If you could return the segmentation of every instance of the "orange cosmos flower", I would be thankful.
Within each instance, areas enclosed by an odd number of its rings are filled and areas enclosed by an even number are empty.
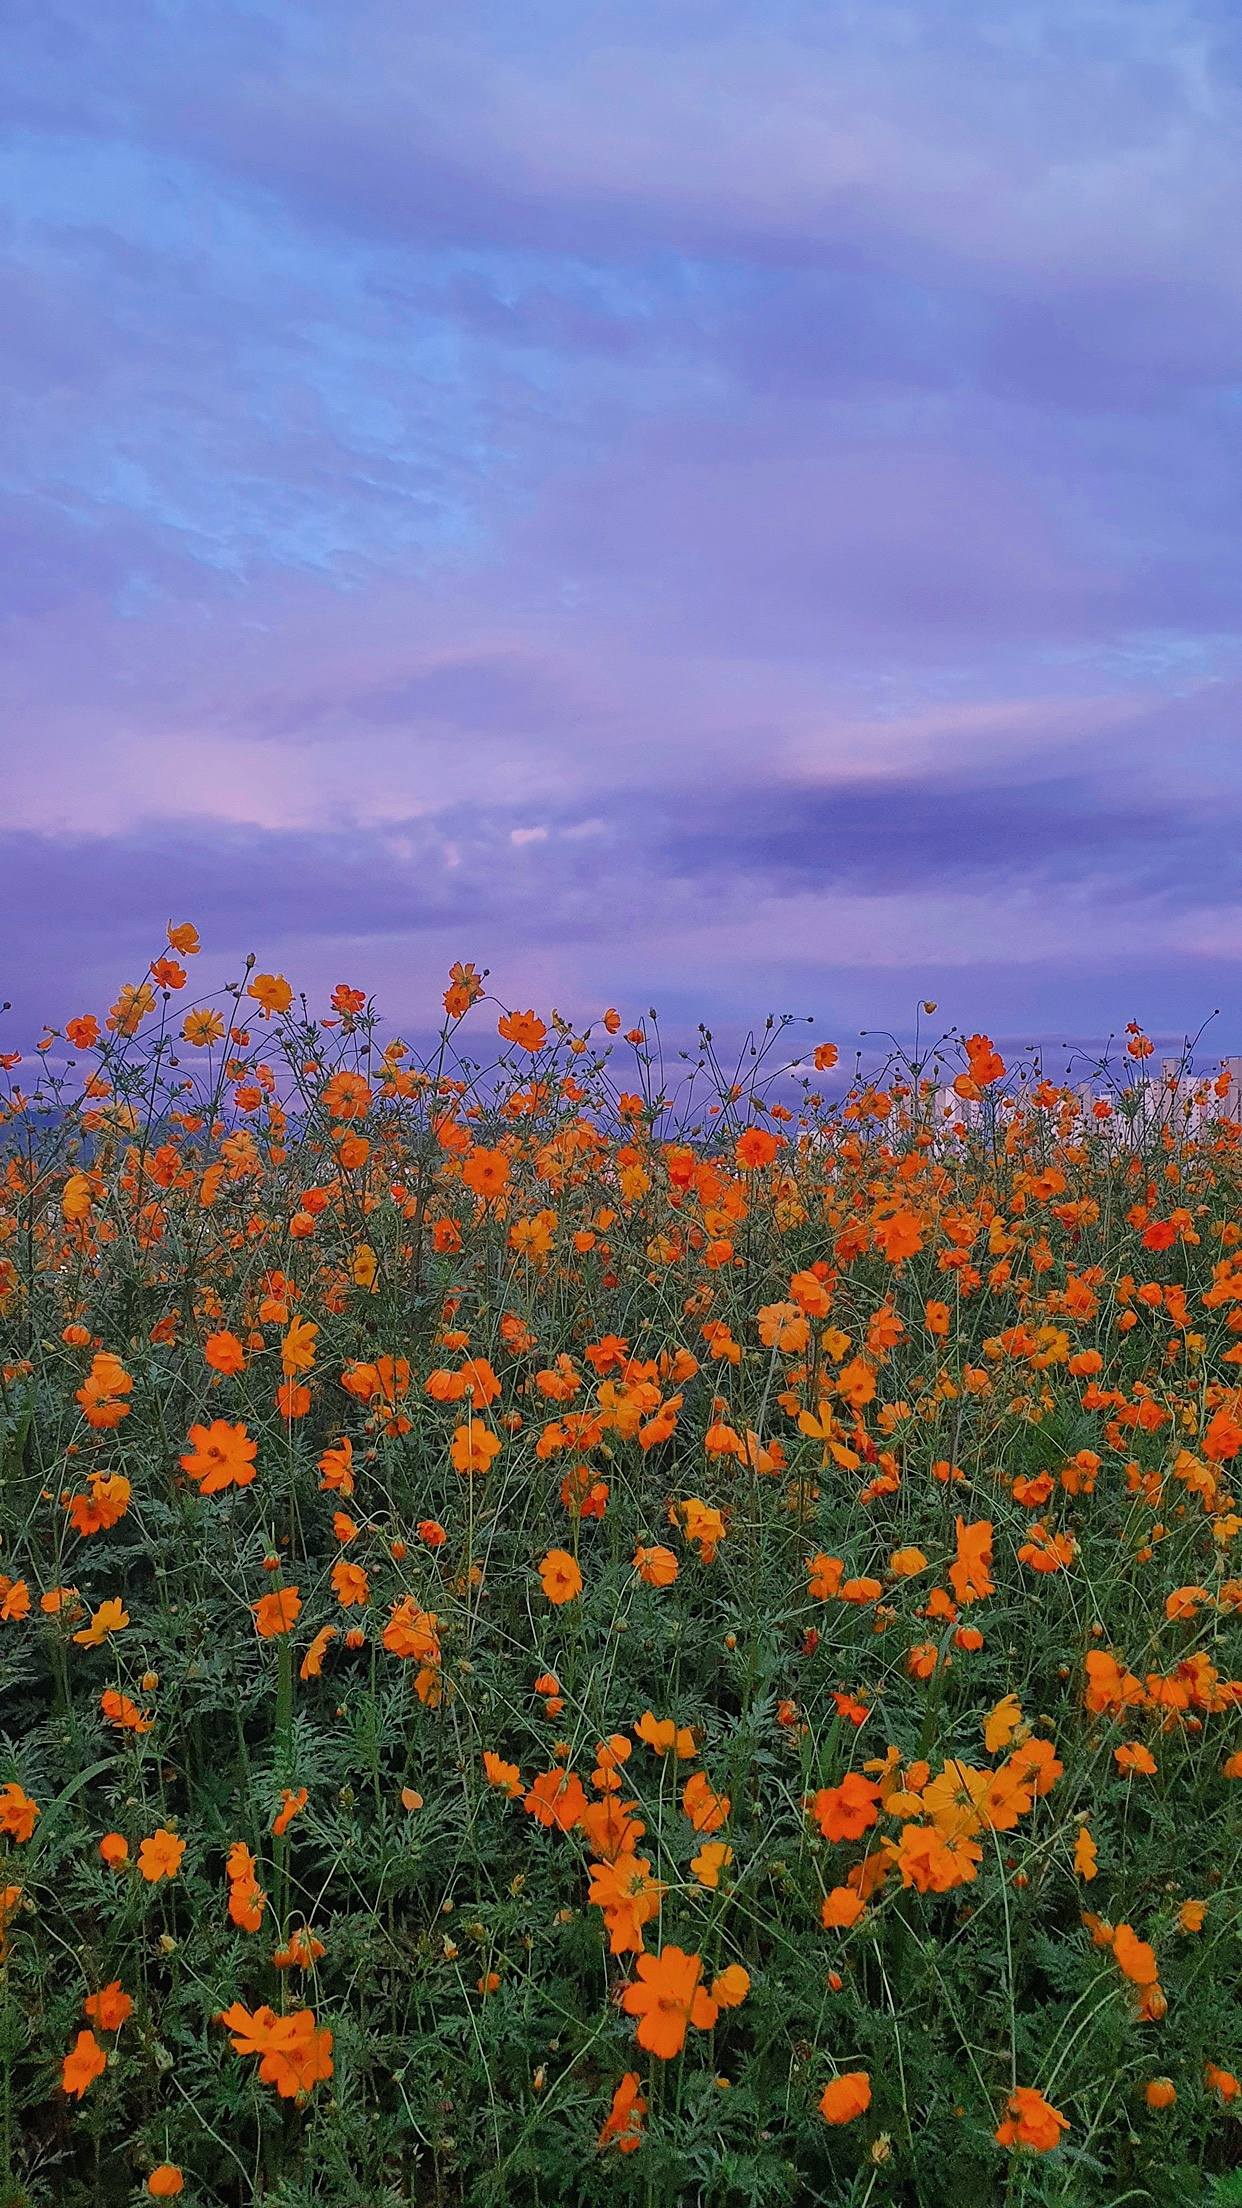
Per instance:
[[[259,2075],[264,2082],[273,2084],[282,2098],[293,2098],[309,2092],[316,2083],[333,2075],[331,2030],[317,2027],[313,2012],[305,2009],[281,2018],[264,2005],[252,2014],[236,2002],[217,2019],[233,2034],[231,2044],[239,2054],[260,2056]]]
[[[959,1515],[956,1520],[957,1554],[949,1568],[948,1575],[958,1602],[964,1605],[988,1596],[996,1590],[991,1572],[993,1541],[993,1526],[991,1521],[978,1521],[968,1524]]]
[[[641,2092],[639,2073],[628,2072],[623,2075],[614,2091],[609,2113],[598,2135],[597,2146],[602,2150],[614,2145],[621,2154],[635,2151],[642,2144],[642,2120],[648,2105]]]
[[[542,1049],[547,1037],[547,1030],[544,1022],[530,1009],[525,1012],[516,1012],[504,1015],[498,1021],[497,1032],[504,1039],[533,1054]]]
[[[642,1952],[643,1946],[642,1927],[658,1914],[665,1885],[652,1877],[650,1861],[623,1850],[614,1860],[594,1863],[589,1870],[589,1901],[602,1910],[610,1936],[610,1952],[614,1955]]]
[[[709,1995],[719,2008],[726,2010],[740,2006],[746,1999],[750,1989],[750,1975],[740,1964],[730,1964],[713,1979]]]
[[[638,2017],[637,2038],[640,2047],[666,2061],[681,2053],[689,2026],[709,2030],[717,2020],[717,2005],[701,1985],[702,1958],[673,1945],[661,1949],[657,1955],[643,1954],[637,1959],[637,1981],[625,1987],[620,2004],[627,2014]]]
[[[737,1164],[742,1171],[748,1173],[760,1170],[771,1164],[781,1146],[781,1139],[767,1130],[750,1126],[737,1140],[734,1153]]]
[[[340,1558],[333,1567],[330,1577],[335,1594],[342,1607],[363,1606],[369,1601],[370,1583],[366,1569]]]
[[[657,1720],[649,1709],[632,1728],[636,1737],[662,1757],[672,1752],[680,1761],[695,1757],[697,1750],[691,1728],[678,1727],[672,1719]]]
[[[307,1649],[299,1668],[299,1677],[304,1681],[317,1678],[321,1675],[327,1649],[339,1630],[333,1625],[324,1625],[316,1634]]]
[[[480,1421],[473,1420],[455,1428],[450,1447],[450,1458],[455,1470],[464,1475],[486,1472],[502,1446],[499,1437]]]
[[[672,1551],[662,1546],[647,1547],[640,1544],[634,1554],[633,1567],[646,1584],[658,1588],[664,1588],[673,1584],[677,1578],[679,1569],[677,1559]]]
[[[88,1475],[89,1494],[70,1497],[67,1502],[68,1514],[76,1532],[85,1538],[112,1527],[126,1514],[131,1497],[131,1484],[123,1475],[98,1472]]]
[[[565,1550],[557,1548],[549,1551],[541,1561],[539,1568],[544,1593],[548,1601],[555,1606],[560,1606],[577,1598],[583,1587],[582,1575],[574,1558]]]
[[[166,2161],[153,2169],[147,2179],[146,2188],[149,2197],[156,2199],[170,2199],[178,2197],[184,2189],[184,2178],[180,2166]]]
[[[820,2097],[819,2106],[820,2113],[826,2123],[832,2126],[841,2126],[854,2121],[867,2110],[871,2102],[871,2083],[869,2074],[865,2069],[840,2074],[829,2082]]]
[[[90,2021],[101,2029],[110,2032],[119,2031],[132,2012],[133,2004],[131,1997],[123,1991],[119,1979],[84,1999],[84,2012]]]
[[[258,1004],[263,1018],[268,1019],[275,1013],[282,1014],[288,1011],[293,1001],[292,987],[284,977],[267,974],[255,974],[245,993]]]
[[[718,1889],[722,1871],[730,1867],[734,1859],[734,1851],[728,1844],[717,1841],[706,1841],[691,1860],[690,1868],[697,1881],[706,1888],[712,1890]]]
[[[141,1842],[138,1857],[138,1868],[143,1879],[152,1884],[175,1877],[179,1871],[186,1845],[185,1841],[169,1829],[161,1827]]]
[[[834,1842],[856,1839],[877,1822],[882,1789],[856,1772],[850,1772],[838,1786],[820,1789],[810,1800],[807,1806],[823,1837]]]
[[[308,1790],[304,1787],[295,1790],[282,1789],[280,1806],[271,1828],[273,1836],[279,1837],[285,1833],[293,1821],[305,1807],[308,1799]]]
[[[727,1820],[731,1806],[730,1796],[716,1793],[701,1770],[691,1775],[683,1791],[682,1804],[685,1813],[697,1832],[708,1833],[716,1831]]]
[[[259,1636],[266,1639],[282,1635],[290,1631],[295,1623],[302,1607],[299,1590],[295,1585],[267,1594],[251,1604]]]
[[[17,1843],[29,1842],[40,1813],[39,1807],[15,1781],[8,1781],[0,1790],[0,1830]]]
[[[451,1019],[460,1019],[483,994],[483,981],[472,962],[458,962],[452,964],[449,971],[449,985],[443,996],[444,1009]]]
[[[1148,1943],[1139,1939],[1130,1925],[1124,1921],[1116,1926],[1111,1943],[1114,1958],[1125,1976],[1140,1988],[1155,1985],[1158,1979],[1158,1966],[1154,1950]]]
[[[1019,2087],[1010,2096],[1006,2104],[1006,2114],[994,2135],[998,2144],[1009,2148],[1022,2147],[1038,2153],[1049,2152],[1059,2144],[1062,2134],[1070,2129],[1068,2119],[1032,2088]]]
[[[1074,1860],[1076,1873],[1085,1883],[1092,1880],[1097,1876],[1098,1856],[1096,1844],[1087,1827],[1081,1825],[1075,1839]]]
[[[130,1624],[130,1617],[119,1598],[107,1598],[95,1611],[88,1625],[74,1633],[72,1637],[76,1644],[86,1646],[101,1646],[110,1633],[122,1630]]]
[[[575,1773],[559,1770],[553,1770],[536,1777],[524,1798],[524,1808],[544,1828],[568,1832],[581,1822],[588,1805],[585,1791]]]
[[[78,2034],[73,2048],[64,2058],[61,2077],[62,2089],[66,2094],[82,2098],[95,2080],[102,2075],[107,2066],[107,2057],[92,2031],[83,2028]]]
[[[236,1335],[226,1329],[209,1334],[204,1344],[204,1358],[209,1367],[225,1376],[235,1376],[245,1369],[246,1359],[243,1345]]]
[[[257,1443],[250,1439],[244,1422],[232,1423],[215,1419],[208,1427],[195,1423],[189,1429],[190,1450],[180,1456],[180,1465],[204,1496],[220,1493],[235,1485],[241,1487],[252,1483],[256,1474]]]
[[[521,1773],[518,1765],[506,1762],[489,1750],[483,1752],[482,1760],[486,1778],[491,1785],[506,1793],[511,1798],[516,1798],[522,1791]]]
[[[847,1929],[860,1920],[865,1912],[865,1903],[857,1892],[845,1886],[839,1886],[832,1889],[824,1898],[821,1908],[821,1921],[826,1929]]]

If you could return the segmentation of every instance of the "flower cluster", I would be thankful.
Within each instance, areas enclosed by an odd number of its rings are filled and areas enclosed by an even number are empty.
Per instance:
[[[940,1038],[827,1093],[838,1054],[775,1021],[732,1079],[707,1038],[674,1091],[654,1015],[581,1024],[496,1002],[473,963],[453,966],[430,1048],[385,1033],[366,993],[343,982],[314,1016],[282,974],[258,972],[190,1001],[198,935],[186,922],[101,1017],[84,1012],[0,1064],[0,1954],[10,2186],[34,2208],[146,2196],[206,2204],[665,2200],[998,2198],[1171,2199],[1237,2167],[1242,2111],[1242,1503],[1242,1136],[1228,1079],[1204,1076],[1192,1125],[1148,1071],[1149,1041],[1132,1025],[1111,1099],[1093,1102],[979,1035]]]

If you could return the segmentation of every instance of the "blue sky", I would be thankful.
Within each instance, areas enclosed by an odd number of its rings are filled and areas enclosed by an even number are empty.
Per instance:
[[[177,0],[48,0],[7,25],[0,190],[5,808],[0,823],[5,993],[23,1027],[85,1009],[146,964],[168,918],[194,918],[221,976],[250,948],[310,989],[354,981],[411,1024],[456,956],[487,963],[507,1000],[586,1012],[609,1000],[723,1021],[814,1010],[824,1032],[907,1024],[917,997],[1004,1037],[1095,1037],[1135,1016],[1173,1038],[1220,1005],[1219,1048],[1242,1048],[1239,688],[1242,18],[1217,0],[948,0],[941,5],[652,0],[426,8],[401,0],[188,6]]]

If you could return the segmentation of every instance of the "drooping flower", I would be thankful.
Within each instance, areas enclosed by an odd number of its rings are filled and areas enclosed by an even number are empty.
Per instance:
[[[869,2073],[864,2069],[839,2074],[825,2086],[819,2102],[820,2113],[826,2123],[832,2126],[842,2126],[855,2120],[867,2110],[871,2102],[871,2082]]]
[[[1051,2152],[1070,2128],[1068,2119],[1033,2088],[1019,2086],[1010,2096],[1006,2104],[1006,2114],[994,2135],[998,2144],[1009,2148],[1020,2147],[1039,2153]]]

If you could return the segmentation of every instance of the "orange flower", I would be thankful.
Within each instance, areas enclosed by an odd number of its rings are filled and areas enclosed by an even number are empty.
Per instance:
[[[877,1822],[882,1789],[856,1772],[850,1772],[838,1786],[820,1789],[810,1800],[807,1806],[823,1837],[834,1842],[856,1839]]]
[[[455,1470],[464,1475],[486,1472],[502,1446],[499,1437],[481,1421],[473,1420],[455,1428],[450,1447],[450,1458]]]
[[[132,1998],[123,1992],[119,1978],[85,1999],[83,2006],[87,2018],[102,2030],[114,2032],[121,2028],[133,2011]]]
[[[67,1506],[70,1519],[76,1532],[84,1538],[112,1527],[126,1514],[131,1496],[131,1484],[123,1475],[98,1472],[89,1475],[89,1494],[69,1497]]]
[[[180,2166],[166,2161],[153,2169],[147,2179],[146,2190],[150,2197],[156,2199],[171,2199],[179,2196],[184,2188],[184,2178]]]
[[[302,1607],[299,1591],[295,1585],[262,1596],[251,1605],[259,1636],[266,1639],[282,1635],[290,1631],[295,1623]]]
[[[271,1829],[273,1836],[280,1837],[286,1832],[293,1821],[305,1807],[308,1799],[308,1790],[303,1786],[295,1791],[288,1789],[282,1790],[280,1807],[273,1822]]]
[[[119,1868],[128,1860],[129,1854],[128,1844],[120,1833],[111,1832],[104,1835],[100,1841],[98,1851],[103,1862],[110,1868]]]
[[[503,1791],[511,1798],[516,1798],[522,1791],[522,1782],[519,1766],[504,1761],[491,1751],[484,1751],[482,1758],[485,1774],[489,1784]]]
[[[996,1590],[991,1573],[993,1536],[993,1527],[990,1521],[978,1521],[968,1524],[959,1515],[956,1520],[957,1554],[949,1569],[948,1575],[958,1602],[964,1605],[986,1597]]]
[[[107,2066],[107,2057],[92,2031],[84,2029],[79,2032],[73,2048],[65,2057],[62,2066],[62,2088],[66,2094],[82,2098],[95,2080],[103,2074]]]
[[[76,1644],[86,1646],[101,1646],[110,1633],[121,1631],[130,1624],[130,1616],[118,1598],[107,1598],[95,1611],[88,1625],[74,1633],[72,1637]]]
[[[304,1681],[317,1678],[321,1675],[327,1649],[333,1639],[337,1637],[338,1629],[332,1625],[324,1625],[316,1634],[306,1650],[299,1668],[299,1678]]]
[[[544,1593],[548,1601],[555,1606],[560,1606],[577,1598],[583,1587],[582,1575],[574,1558],[566,1550],[554,1548],[545,1555],[540,1564],[539,1569]]]
[[[141,1842],[138,1857],[138,1867],[143,1880],[153,1884],[177,1876],[185,1850],[186,1842],[167,1828],[161,1827]]]
[[[93,1358],[91,1368],[75,1397],[90,1425],[99,1430],[114,1429],[130,1413],[130,1406],[122,1399],[133,1390],[133,1380],[117,1357],[107,1352],[97,1352]]]
[[[315,2083],[333,2076],[331,2030],[317,2027],[313,2012],[307,2009],[280,2018],[268,2007],[262,2006],[252,2014],[236,2002],[217,2019],[233,2034],[231,2043],[238,2054],[260,2056],[259,2075],[264,2082],[273,2084],[282,2098],[293,2098],[311,2091]]]
[[[858,1893],[845,1886],[838,1886],[833,1888],[824,1898],[821,1908],[821,1921],[826,1929],[848,1929],[865,1914],[865,1903]]]
[[[418,1608],[412,1597],[405,1597],[394,1608],[382,1635],[383,1645],[388,1652],[404,1660],[413,1660],[423,1665],[438,1666],[441,1658],[437,1615]]]
[[[642,1927],[658,1914],[665,1887],[660,1881],[652,1878],[650,1861],[622,1851],[614,1860],[592,1864],[589,1871],[589,1901],[602,1910],[610,1936],[610,1951],[613,1955],[642,1952],[643,1946]]]
[[[1157,1960],[1152,1946],[1138,1938],[1130,1924],[1123,1922],[1116,1926],[1111,1943],[1114,1958],[1125,1976],[1140,1988],[1157,1984],[1158,1974]]]
[[[668,1547],[639,1545],[635,1552],[633,1563],[634,1569],[645,1583],[656,1588],[665,1588],[672,1585],[678,1577],[678,1564],[676,1556]]]
[[[103,1716],[119,1729],[141,1734],[152,1730],[154,1721],[143,1713],[131,1699],[115,1689],[108,1689],[101,1694],[100,1705]]]
[[[283,1013],[289,1010],[293,1000],[292,987],[284,977],[267,974],[255,974],[247,989],[247,995],[256,1001],[264,1018],[270,1018],[273,1013]]]
[[[731,1806],[730,1797],[715,1791],[702,1771],[696,1771],[688,1780],[682,1794],[683,1810],[697,1832],[708,1833],[716,1831],[727,1820]]]
[[[342,1607],[363,1606],[369,1601],[370,1585],[368,1575],[364,1568],[339,1558],[331,1573],[331,1582],[338,1601]]]
[[[1070,2129],[1068,2119],[1031,2088],[1019,2087],[1010,2096],[1006,2105],[1006,2115],[994,2134],[997,2144],[1008,2147],[1024,2147],[1039,2153],[1047,2152],[1058,2146],[1062,2134]]]
[[[501,1037],[534,1054],[542,1048],[547,1038],[547,1030],[544,1022],[531,1010],[503,1015],[498,1021],[497,1032]]]
[[[718,1889],[721,1872],[731,1866],[734,1859],[734,1851],[728,1844],[717,1841],[706,1841],[691,1860],[690,1868],[697,1881],[706,1888],[713,1890]]]
[[[444,1009],[451,1019],[460,1019],[483,994],[483,980],[471,962],[458,962],[451,964],[449,984],[443,995]]]
[[[0,1831],[18,1843],[30,1841],[40,1812],[39,1807],[15,1781],[8,1781],[0,1790]]]
[[[209,1335],[204,1344],[204,1358],[209,1367],[225,1376],[235,1376],[245,1369],[246,1359],[244,1346],[234,1333],[222,1329]]]
[[[232,1423],[215,1419],[210,1426],[191,1424],[189,1431],[190,1450],[179,1458],[181,1466],[205,1496],[220,1493],[232,1486],[247,1486],[253,1482],[256,1472],[257,1444],[249,1438],[244,1422]]]
[[[662,1757],[672,1752],[680,1760],[692,1759],[697,1753],[693,1732],[690,1728],[678,1728],[672,1719],[657,1720],[649,1709],[632,1728],[637,1738]]]
[[[1087,1883],[1097,1876],[1098,1860],[1096,1844],[1086,1825],[1081,1825],[1076,1836],[1074,1854],[1075,1871]]]
[[[750,1989],[750,1975],[741,1965],[731,1964],[715,1977],[710,1988],[710,1997],[720,2009],[729,2009],[740,2006],[746,1999]]]
[[[338,1492],[348,1497],[354,1493],[353,1458],[352,1440],[344,1436],[340,1441],[324,1450],[318,1461],[322,1488],[330,1492]]]
[[[642,2144],[642,2120],[648,2105],[640,2090],[639,2073],[628,2072],[623,2075],[614,2091],[609,2113],[598,2135],[597,2145],[602,2150],[613,2144],[621,2154],[635,2151]]]
[[[826,2123],[833,2126],[845,2125],[855,2120],[867,2110],[871,2102],[871,2087],[870,2074],[865,2069],[840,2074],[829,2082],[822,2093],[819,2103],[820,2113]]]
[[[735,1159],[741,1170],[748,1173],[759,1170],[771,1164],[780,1146],[780,1139],[769,1131],[755,1127],[749,1127],[737,1140],[735,1147]]]
[[[717,2005],[701,1986],[702,1959],[674,1945],[662,1948],[657,1955],[644,1954],[637,1959],[637,1981],[625,1987],[620,2004],[627,2014],[638,2017],[637,2038],[639,2045],[662,2060],[672,2059],[682,2051],[689,2025],[708,2030],[716,2022]]]
[[[557,1769],[537,1776],[524,1797],[524,1808],[543,1827],[568,1832],[580,1822],[587,1807],[587,1796],[576,1774]]]

